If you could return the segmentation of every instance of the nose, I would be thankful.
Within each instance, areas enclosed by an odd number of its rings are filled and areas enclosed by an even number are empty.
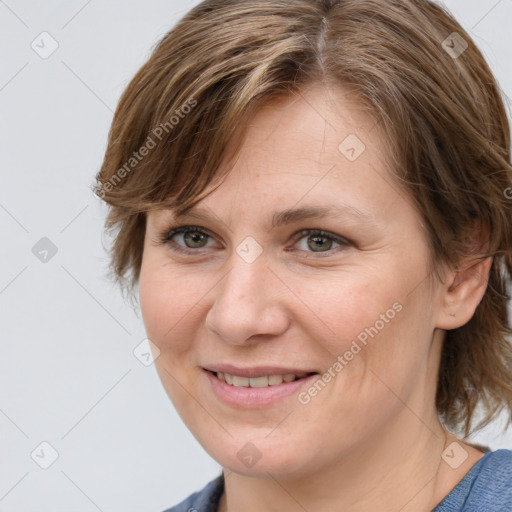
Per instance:
[[[286,294],[282,284],[268,268],[262,255],[254,263],[247,263],[235,254],[233,258],[234,262],[226,276],[222,279],[214,289],[214,301],[206,316],[206,328],[224,341],[234,345],[241,345],[248,344],[266,337],[278,336],[286,331],[290,323],[290,317],[285,302]]]

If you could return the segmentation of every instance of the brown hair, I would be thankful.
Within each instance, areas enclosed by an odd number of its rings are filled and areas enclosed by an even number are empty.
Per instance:
[[[493,256],[487,290],[472,319],[465,326],[446,332],[440,366],[436,403],[441,420],[449,427],[471,433],[476,405],[483,405],[484,415],[477,427],[487,424],[502,410],[512,411],[510,323],[507,316],[508,286],[512,272],[512,210],[506,191],[512,191],[509,124],[496,80],[471,38],[446,10],[425,0],[206,0],[189,12],[157,45],[146,64],[140,69],[123,94],[115,112],[104,162],[97,178],[96,193],[110,205],[106,227],[116,233],[111,250],[111,269],[115,278],[128,290],[137,283],[141,264],[146,210],[166,206],[181,213],[204,197],[221,179],[220,163],[226,156],[226,144],[236,142],[234,152],[239,147],[249,116],[271,98],[317,83],[337,84],[353,91],[377,118],[394,152],[393,173],[414,201],[428,231],[432,262],[457,266],[464,256],[474,253],[468,231],[478,221],[489,233],[486,257]]]

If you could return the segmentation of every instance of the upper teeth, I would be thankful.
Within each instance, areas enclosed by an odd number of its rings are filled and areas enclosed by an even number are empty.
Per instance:
[[[216,374],[219,379],[231,385],[238,387],[264,387],[278,385],[283,382],[290,382],[308,375],[306,374],[295,374],[275,375],[256,377],[251,378],[233,375],[227,373],[217,372]]]

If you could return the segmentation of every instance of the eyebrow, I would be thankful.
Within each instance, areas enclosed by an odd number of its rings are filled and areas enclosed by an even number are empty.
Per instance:
[[[349,217],[361,221],[370,223],[370,216],[362,211],[353,206],[345,204],[340,204],[335,206],[317,207],[290,208],[273,214],[272,221],[272,228],[308,219],[330,217],[340,218]]]
[[[284,225],[295,223],[303,220],[328,217],[341,218],[351,218],[355,220],[369,224],[376,224],[372,216],[351,205],[340,203],[340,204],[322,207],[311,207],[291,208],[280,211],[273,212],[271,224],[271,229]],[[175,218],[190,217],[200,220],[211,220],[215,215],[208,213],[208,211],[194,205],[187,209],[180,215]]]

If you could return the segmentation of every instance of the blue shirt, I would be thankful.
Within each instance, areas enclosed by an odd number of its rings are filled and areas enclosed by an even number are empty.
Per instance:
[[[471,469],[457,485],[431,512],[512,512],[512,450],[501,449],[493,452],[487,452]],[[219,501],[224,489],[223,473],[210,482],[201,490],[191,495],[179,504],[163,512],[217,512]]]

